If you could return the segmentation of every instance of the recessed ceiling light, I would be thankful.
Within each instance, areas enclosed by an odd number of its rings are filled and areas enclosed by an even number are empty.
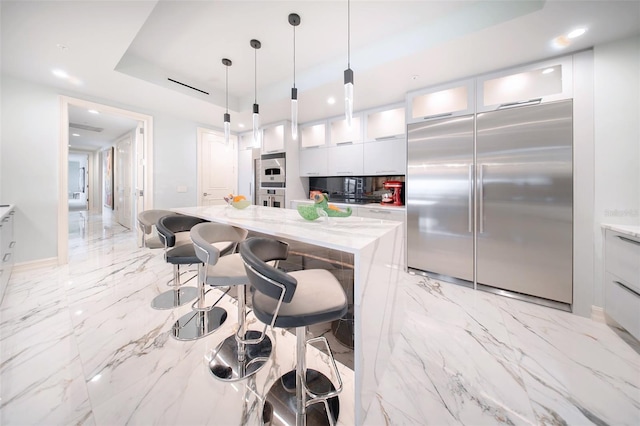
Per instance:
[[[55,76],[62,79],[66,79],[70,77],[69,76],[68,73],[63,70],[59,69],[53,69],[52,72]]]
[[[554,72],[554,68],[547,68],[542,71],[542,74],[548,74]]]
[[[334,97],[330,97],[327,99],[327,103],[330,105],[336,104],[335,103],[336,101]]]
[[[99,114],[99,112],[97,110],[91,109],[87,111],[90,113],[95,114]]]
[[[242,123],[240,123],[237,125],[241,128],[244,128],[246,126]]]
[[[80,135],[76,133],[73,133],[72,136],[79,137]]]
[[[568,33],[567,36],[570,39],[576,38],[582,35],[586,32],[586,29],[584,28],[578,28]]]

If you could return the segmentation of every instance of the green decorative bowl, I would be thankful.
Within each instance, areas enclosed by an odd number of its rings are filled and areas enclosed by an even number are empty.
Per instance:
[[[301,204],[297,206],[297,210],[301,217],[302,217],[306,220],[312,221],[318,218],[319,216],[316,205],[315,204],[309,205]]]
[[[251,205],[250,201],[248,200],[239,200],[241,201],[233,202],[231,204],[232,206],[237,209],[244,209],[250,205]]]

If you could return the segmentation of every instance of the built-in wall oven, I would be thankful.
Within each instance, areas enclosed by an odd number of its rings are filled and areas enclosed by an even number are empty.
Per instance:
[[[260,186],[263,188],[284,188],[286,180],[285,172],[286,172],[285,153],[277,153],[275,154],[266,154],[261,156],[260,167]]]
[[[274,154],[265,154],[261,156],[260,165],[260,189],[258,192],[258,204],[262,206],[280,208],[285,208],[285,194],[286,170],[285,153],[276,153]]]
[[[261,188],[258,193],[259,197],[259,205],[267,207],[285,208],[285,188]]]

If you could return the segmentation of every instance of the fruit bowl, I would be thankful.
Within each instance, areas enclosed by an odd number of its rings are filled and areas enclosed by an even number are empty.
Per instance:
[[[250,205],[251,205],[250,201],[245,199],[244,200],[236,201],[232,201],[231,204],[234,208],[239,209],[244,209]]]

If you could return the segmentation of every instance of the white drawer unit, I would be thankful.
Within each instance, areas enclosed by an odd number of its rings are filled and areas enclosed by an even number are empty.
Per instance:
[[[614,320],[636,338],[640,339],[640,236],[620,232],[610,229],[605,229],[605,274],[605,310],[608,316]]]
[[[367,207],[362,206],[358,208],[358,216],[377,219],[388,220],[403,222],[405,221],[405,210],[398,208],[397,210],[393,210],[389,208],[385,208]]]

